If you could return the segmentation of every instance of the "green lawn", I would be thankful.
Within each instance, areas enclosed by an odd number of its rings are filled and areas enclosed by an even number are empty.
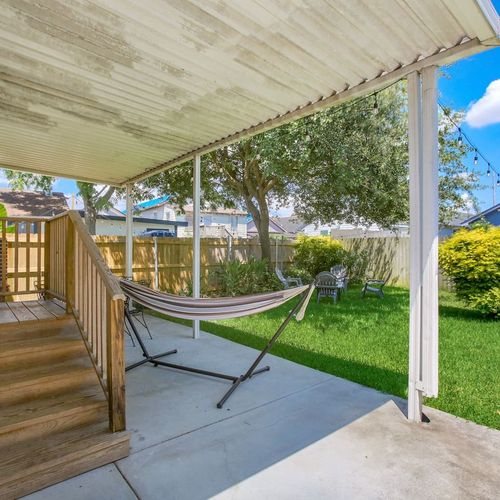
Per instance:
[[[407,397],[408,341],[408,290],[388,287],[385,298],[381,300],[375,297],[361,299],[359,289],[354,288],[348,291],[336,306],[326,299],[319,305],[312,299],[304,320],[299,323],[292,321],[272,351],[273,354],[401,397]],[[440,293],[440,396],[436,399],[427,399],[426,404],[485,425],[500,429],[500,322],[482,318],[459,302],[452,293]],[[202,322],[202,329],[217,335],[260,350],[285,316],[292,304],[288,303],[278,309],[252,317],[213,322]]]

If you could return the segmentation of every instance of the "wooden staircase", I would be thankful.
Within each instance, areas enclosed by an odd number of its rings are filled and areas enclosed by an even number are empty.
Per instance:
[[[127,456],[129,451],[129,434],[125,432],[109,432],[109,405],[74,318],[69,315],[61,319],[42,321],[0,327],[0,499],[16,498],[76,475]]]

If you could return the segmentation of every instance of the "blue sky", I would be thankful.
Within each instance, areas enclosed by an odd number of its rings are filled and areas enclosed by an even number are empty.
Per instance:
[[[488,158],[493,166],[500,172],[500,47],[499,47],[460,61],[451,66],[443,68],[446,77],[441,77],[439,81],[440,102],[456,110],[469,111],[466,116],[468,121],[462,124],[463,129],[482,153]],[[479,201],[481,210],[492,205],[492,176],[486,176],[487,167],[481,159],[477,167],[473,167],[473,155],[468,161],[472,168],[482,172],[481,181],[484,187],[475,193]],[[55,190],[64,192],[68,195],[77,192],[75,182],[59,178],[55,185]],[[498,13],[500,11],[500,0],[493,1]],[[496,190],[496,201],[500,201],[500,186]],[[290,212],[290,209],[282,211]]]
[[[479,126],[473,126],[466,121],[462,125],[463,129],[481,152],[487,157],[496,170],[500,173],[500,48],[496,48],[457,62],[453,65],[443,69],[449,78],[441,77],[439,82],[440,100],[443,104],[457,110],[467,111],[473,107],[484,96],[489,85],[497,80],[493,96],[490,88],[489,97],[481,102],[485,104],[476,118],[496,121],[496,123]],[[483,209],[492,205],[492,176],[486,176],[487,167],[484,161],[480,160],[477,167],[473,167],[473,154],[469,159],[470,166],[483,173],[480,179],[485,188],[478,190],[476,194]],[[497,192],[497,203],[500,197],[500,188],[496,188]]]

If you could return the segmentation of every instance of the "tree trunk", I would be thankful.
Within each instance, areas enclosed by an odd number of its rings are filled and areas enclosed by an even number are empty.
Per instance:
[[[269,232],[269,213],[267,205],[267,200],[263,199],[259,199],[259,208],[254,204],[252,200],[247,198],[246,203],[247,209],[251,214],[259,236],[261,251],[261,256],[262,260],[267,260],[270,267],[271,267],[271,248]]]
[[[269,215],[261,213],[260,223],[256,225],[259,236],[262,256],[262,260],[267,260],[271,268],[271,247],[269,231]]]
[[[97,212],[95,209],[95,207],[84,198],[83,200],[84,204],[84,213],[85,211],[84,217],[85,223],[90,234],[95,236],[96,230],[96,224]]]

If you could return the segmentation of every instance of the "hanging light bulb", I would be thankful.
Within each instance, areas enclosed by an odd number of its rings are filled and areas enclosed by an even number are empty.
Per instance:
[[[488,163],[487,175],[490,176],[491,170],[491,166],[489,162]]]
[[[499,186],[500,186],[500,177],[497,173],[497,178],[496,185]]]
[[[378,113],[379,107],[378,109],[378,104],[377,93],[375,93],[375,99],[373,107],[373,113],[376,114]]]
[[[463,142],[462,133],[460,126],[458,129],[459,133],[458,141],[458,145],[461,146]]]
[[[478,154],[477,149],[475,149],[474,164],[475,165],[479,164],[478,163]]]

